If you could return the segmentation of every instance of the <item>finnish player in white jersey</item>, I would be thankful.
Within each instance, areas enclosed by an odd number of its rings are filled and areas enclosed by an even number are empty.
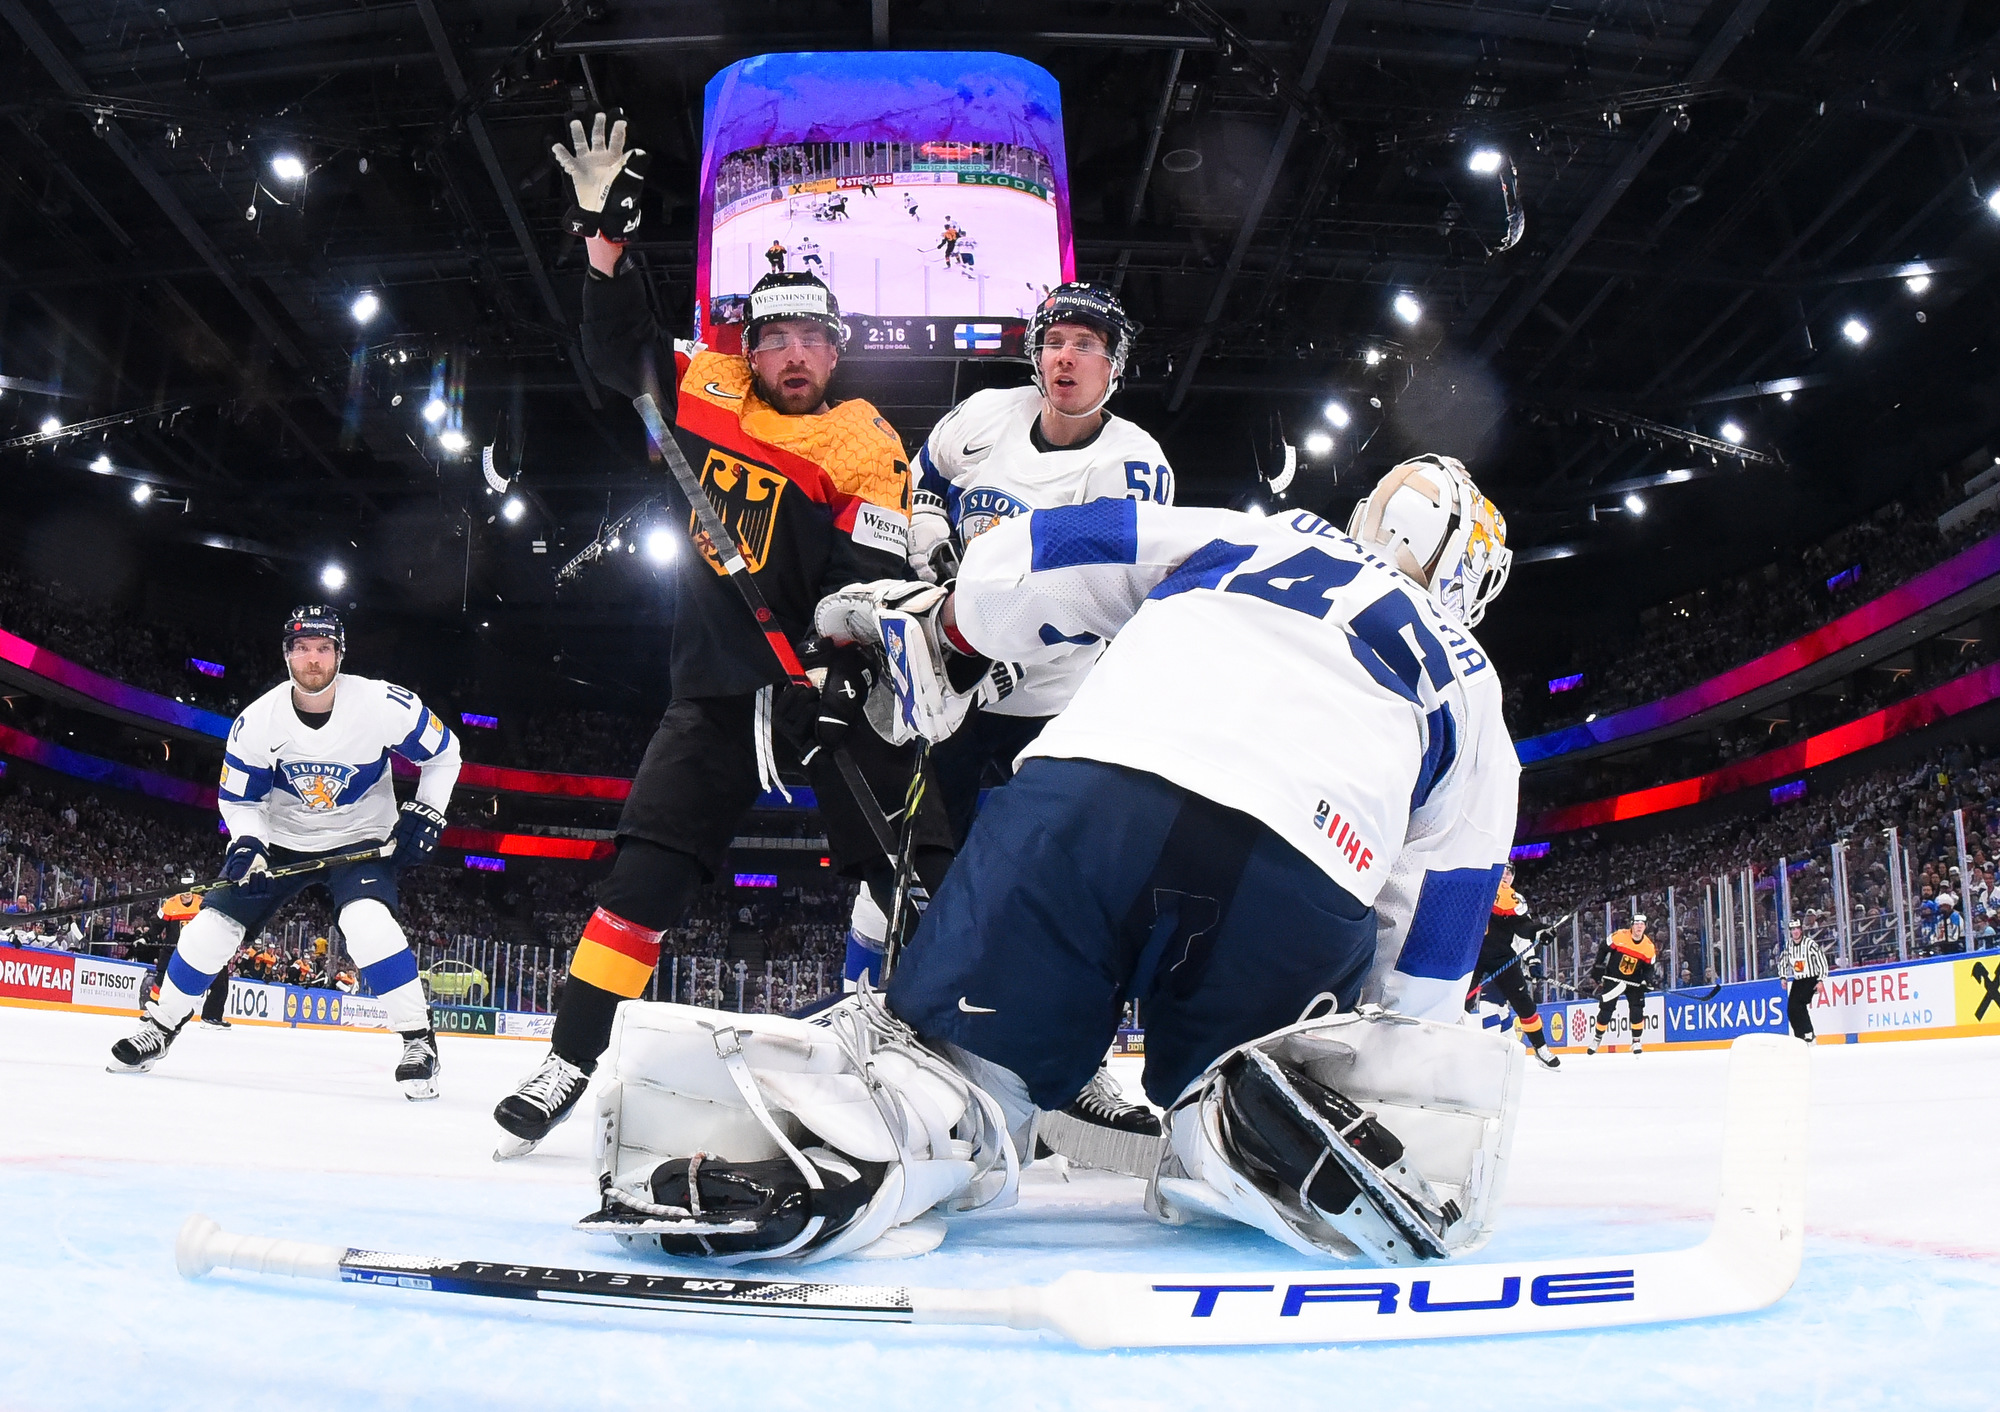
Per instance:
[[[1005,1204],[1038,1119],[1094,1071],[1128,999],[1147,1013],[1146,1092],[1170,1114],[1151,1169],[1146,1205],[1161,1219],[1233,1218],[1308,1254],[1402,1265],[1466,1255],[1493,1232],[1524,1068],[1517,1045],[1461,1023],[1460,1009],[1511,838],[1519,774],[1494,671],[1470,629],[1508,574],[1503,521],[1455,460],[1426,458],[1397,467],[1358,509],[1347,535],[1310,513],[1274,518],[1110,500],[1043,510],[1002,523],[970,544],[953,591],[886,582],[843,590],[822,603],[817,626],[833,641],[908,646],[913,716],[935,737],[956,725],[947,657],[1033,658],[1057,640],[1112,639],[1097,668],[980,817],[881,998],[866,987],[808,1022],[731,1016],[732,1042],[717,1042],[714,1017],[689,1007],[628,1005],[608,1064],[605,1229],[652,1234],[681,1254],[731,1214],[732,1258],[934,1244],[918,1213]],[[785,1136],[787,1114],[815,1141],[803,1149]],[[886,1121],[842,1128],[856,1108]],[[736,1182],[733,1163],[765,1164]]]
[[[281,638],[288,680],[253,701],[233,722],[225,750],[217,803],[231,841],[220,875],[230,885],[208,894],[202,911],[184,927],[160,990],[138,1032],[113,1046],[113,1071],[145,1072],[165,1054],[211,982],[246,938],[253,938],[284,903],[315,882],[327,887],[348,952],[404,1042],[395,1077],[412,1100],[434,1098],[438,1053],[413,955],[395,915],[397,873],[424,861],[438,844],[461,761],[456,737],[413,693],[387,682],[341,673],[345,628],[332,608],[314,604],[293,610]],[[373,856],[282,880],[268,877],[274,864],[282,867],[377,850],[389,842],[388,857]],[[398,811],[390,767],[392,754],[417,764],[420,776],[413,798]]]

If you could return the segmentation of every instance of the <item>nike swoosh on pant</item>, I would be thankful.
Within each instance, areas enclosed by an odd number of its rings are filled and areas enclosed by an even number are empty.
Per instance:
[[[958,1008],[962,1013],[973,1014],[992,1014],[997,1012],[994,1008],[971,1005],[966,997],[961,996],[958,1003]]]

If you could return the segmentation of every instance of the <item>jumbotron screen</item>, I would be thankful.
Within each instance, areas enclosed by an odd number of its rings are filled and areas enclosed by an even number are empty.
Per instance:
[[[1026,318],[1050,287],[1073,277],[1074,263],[1058,84],[1047,70],[1004,54],[858,52],[766,55],[730,65],[707,84],[697,267],[697,337],[718,350],[737,351],[750,287],[770,271],[804,271],[825,278],[840,305],[852,354],[957,358],[1020,355]]]

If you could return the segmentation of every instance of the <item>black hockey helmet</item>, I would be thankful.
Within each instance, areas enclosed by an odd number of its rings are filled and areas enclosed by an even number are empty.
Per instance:
[[[1049,329],[1058,322],[1077,323],[1095,329],[1105,338],[1111,358],[1113,383],[1121,378],[1132,344],[1142,327],[1128,315],[1116,293],[1109,286],[1092,282],[1069,282],[1057,286],[1044,297],[1029,320],[1025,342],[1029,357],[1036,360]]]
[[[773,272],[765,275],[753,286],[748,299],[748,317],[744,328],[743,345],[746,354],[754,348],[763,324],[779,320],[806,319],[822,324],[830,331],[837,347],[844,347],[847,335],[837,300],[828,286],[818,276],[803,272]]]
[[[310,604],[296,606],[288,616],[283,629],[281,651],[287,655],[295,642],[304,638],[327,638],[333,641],[338,655],[344,657],[345,649],[345,634],[343,621],[333,606],[322,604]]]

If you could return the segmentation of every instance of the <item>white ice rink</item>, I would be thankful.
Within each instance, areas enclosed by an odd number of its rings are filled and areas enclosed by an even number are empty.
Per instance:
[[[131,1020],[5,1008],[0,1022],[0,1409],[567,1408],[834,1409],[1310,1409],[1700,1409],[1991,1408],[2000,1403],[2000,1227],[1992,1219],[2000,1098],[2000,1038],[1820,1047],[1815,1053],[1808,1241],[1801,1278],[1781,1303],[1761,1314],[1627,1332],[1283,1351],[1093,1353],[1008,1330],[871,1327],[564,1308],[223,1274],[192,1284],[175,1275],[171,1247],[183,1216],[201,1209],[231,1229],[345,1246],[607,1268],[645,1263],[566,1224],[594,1205],[582,1123],[571,1123],[529,1160],[493,1165],[489,1107],[540,1058],[537,1044],[447,1038],[440,1102],[408,1104],[388,1079],[397,1044],[390,1036],[272,1029],[190,1030],[151,1076],[108,1075],[104,1052]],[[1667,1249],[1700,1239],[1714,1198],[1725,1052],[1567,1058],[1560,1074],[1530,1070],[1503,1230],[1482,1259]],[[1015,1212],[957,1220],[943,1248],[911,1262],[829,1263],[815,1273],[862,1283],[1001,1285],[1043,1282],[1073,1268],[1148,1270],[1296,1268],[1301,1258],[1252,1232],[1159,1228],[1138,1210],[1139,1182],[1090,1173],[1064,1183],[1036,1169]]]
[[[790,255],[786,268],[823,274],[846,313],[888,316],[987,316],[1024,318],[1061,277],[1055,206],[1045,199],[1001,186],[885,185],[872,198],[853,188],[844,190],[851,219],[827,221],[791,212],[785,200],[755,206],[717,224],[711,248],[710,298],[747,293],[757,279],[772,269],[765,256],[775,237],[790,251],[808,237],[820,245],[821,267],[805,265],[797,254]],[[946,216],[976,242],[972,270],[945,265],[939,243]],[[919,203],[915,219],[905,210],[905,192]]]

